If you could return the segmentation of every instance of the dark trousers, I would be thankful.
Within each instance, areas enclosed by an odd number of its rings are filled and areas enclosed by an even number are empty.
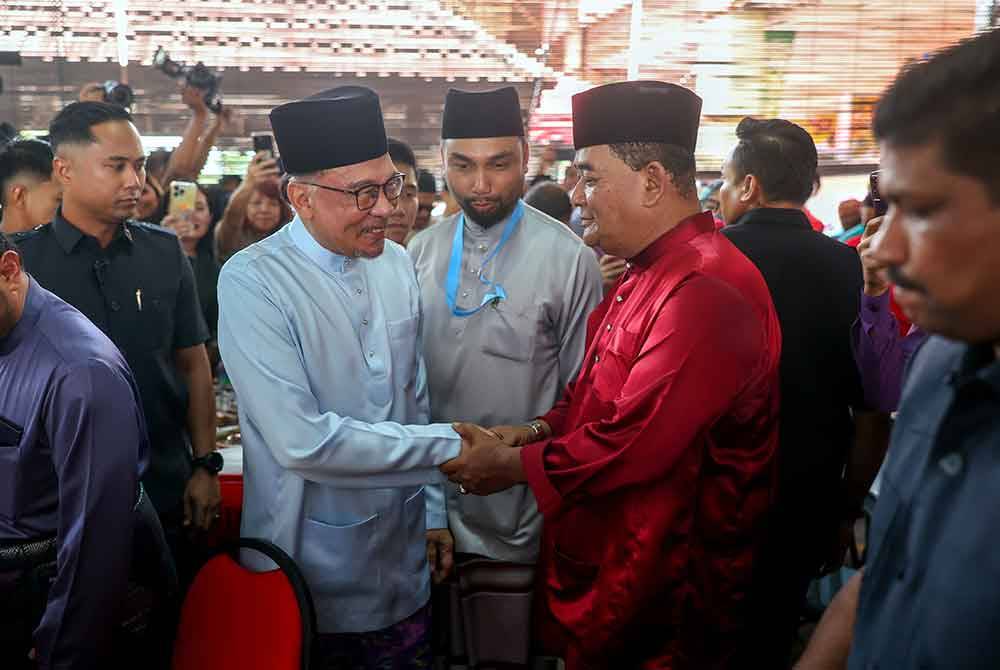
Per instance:
[[[140,663],[141,667],[153,670],[166,670],[169,666],[173,637],[177,616],[177,578],[157,515],[145,496],[137,506],[129,582],[122,609],[121,621],[116,629],[112,646],[108,651],[107,668]],[[17,573],[0,573],[0,669],[27,670],[36,667],[27,655],[34,646],[33,631],[38,626],[47,605],[49,587],[56,572],[55,561],[43,563]]]

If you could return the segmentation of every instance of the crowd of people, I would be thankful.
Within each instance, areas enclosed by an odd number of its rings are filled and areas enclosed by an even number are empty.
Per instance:
[[[196,183],[229,112],[211,113],[195,90],[181,92],[193,116],[177,149],[147,155],[127,109],[83,96],[53,117],[46,140],[13,138],[0,149],[0,659],[3,668],[168,667],[180,601],[210,551],[205,536],[221,514],[214,378],[223,370],[238,397],[244,484],[241,535],[273,542],[300,567],[316,610],[314,668],[423,668],[471,657],[500,629],[522,668],[537,657],[561,658],[567,668],[983,668],[1000,663],[992,626],[1000,605],[994,582],[992,475],[1000,425],[1000,188],[1000,30],[984,33],[905,67],[879,101],[872,124],[881,153],[879,193],[841,206],[844,240],[828,237],[805,205],[819,186],[817,149],[809,132],[789,120],[746,118],[738,125],[719,180],[698,186],[695,159],[702,99],[671,82],[633,81],[598,86],[573,96],[573,161],[563,176],[552,174],[558,155],[547,148],[535,177],[516,89],[447,92],[441,126],[442,191],[405,142],[387,136],[378,93],[356,85],[333,88],[271,110],[274,149],[256,152],[244,176],[207,188]],[[804,651],[795,649],[811,581],[842,566],[870,497],[877,496],[864,562],[825,610]],[[461,576],[486,567],[509,577],[478,595],[475,617],[455,592]],[[196,189],[190,208],[172,207],[187,184]],[[511,588],[511,569],[531,588]]]

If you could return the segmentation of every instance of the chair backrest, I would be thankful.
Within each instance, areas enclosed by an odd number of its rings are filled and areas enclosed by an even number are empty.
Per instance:
[[[530,659],[531,621],[535,571],[534,565],[503,562],[486,559],[475,559],[460,565],[457,569],[466,651],[470,665],[474,668],[483,665],[527,665]]]
[[[316,625],[314,607],[306,582],[292,559],[274,544],[261,540],[242,538],[208,561],[198,573],[184,601],[173,657],[173,670],[308,670]],[[241,566],[237,560],[240,549],[250,549],[261,553],[277,565],[277,569],[265,572],[254,572]]]

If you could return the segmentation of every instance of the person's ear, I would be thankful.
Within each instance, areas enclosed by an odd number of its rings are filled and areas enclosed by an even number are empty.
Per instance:
[[[22,268],[21,256],[16,252],[12,250],[8,250],[0,254],[0,278],[5,284],[9,284],[15,281],[19,278]]]
[[[754,205],[763,200],[764,195],[759,181],[753,173],[745,176],[741,183],[739,197],[740,201],[745,204]]]
[[[22,184],[13,184],[10,188],[5,199],[6,206],[10,207],[22,205],[25,203],[27,192],[27,187]]]
[[[73,162],[70,157],[63,155],[57,155],[53,161],[53,178],[64,188],[71,183],[73,175]]]
[[[285,188],[286,198],[291,207],[304,219],[310,221],[312,220],[314,210],[312,200],[312,195],[314,187],[291,180]]]
[[[673,180],[673,175],[658,161],[653,161],[645,166],[640,173],[643,181],[641,204],[647,207],[656,206],[667,194],[669,189],[677,190]]]

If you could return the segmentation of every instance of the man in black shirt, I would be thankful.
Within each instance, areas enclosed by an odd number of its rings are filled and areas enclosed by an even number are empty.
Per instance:
[[[843,473],[862,443],[855,444],[855,424],[851,412],[863,409],[863,392],[851,349],[850,328],[857,316],[863,279],[860,261],[855,250],[814,231],[801,208],[811,195],[817,169],[817,153],[812,138],[803,128],[782,119],[760,120],[745,118],[736,130],[739,141],[723,166],[723,181],[719,194],[721,213],[728,225],[722,231],[758,267],[770,289],[782,330],[780,439],[777,500],[770,519],[769,541],[755,582],[761,606],[760,629],[753,633],[758,655],[752,660],[755,667],[785,668],[808,583],[824,565],[844,556],[840,539],[857,516],[874,472],[848,467],[848,480]]]
[[[913,323],[932,335],[911,359],[874,512],[866,568],[845,585],[826,612],[799,667],[805,670],[820,668],[944,668],[958,670],[1000,667],[1000,646],[996,641],[1000,596],[1000,546],[996,539],[1000,510],[996,502],[1000,471],[1000,175],[996,166],[1000,147],[1000,31],[987,31],[903,70],[876,107],[873,128],[881,150],[880,193],[890,208],[866,255],[887,268],[886,277],[895,284],[895,299]]]
[[[50,224],[16,238],[32,276],[44,287],[81,311],[117,345],[127,360],[139,388],[151,442],[150,465],[142,481],[161,518],[169,541],[176,551],[185,525],[208,529],[215,517],[220,501],[217,467],[215,448],[215,414],[211,371],[204,344],[209,336],[198,303],[192,271],[175,235],[166,229],[129,221],[145,181],[145,159],[139,136],[126,110],[100,102],[71,103],[52,121],[49,131],[55,156],[54,173],[63,186],[63,203]]]

